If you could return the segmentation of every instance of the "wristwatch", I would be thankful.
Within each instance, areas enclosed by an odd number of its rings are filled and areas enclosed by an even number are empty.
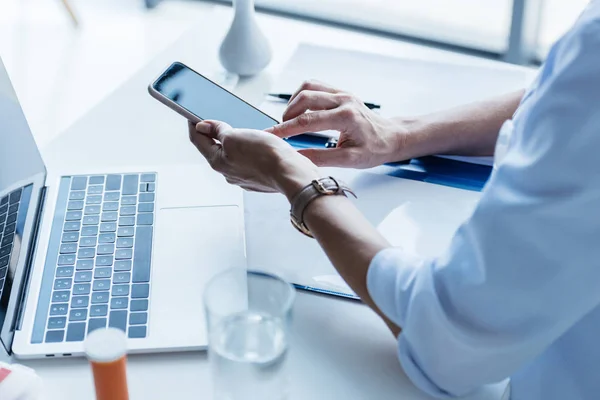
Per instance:
[[[320,196],[342,195],[347,197],[347,193],[352,194],[355,198],[357,197],[351,189],[342,182],[330,176],[325,178],[314,180],[308,185],[303,188],[297,195],[295,195],[291,202],[290,219],[293,226],[306,236],[313,238],[312,234],[304,222],[303,215],[305,210],[310,203]]]

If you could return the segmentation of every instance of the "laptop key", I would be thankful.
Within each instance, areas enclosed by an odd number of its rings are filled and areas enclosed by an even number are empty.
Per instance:
[[[48,321],[47,329],[64,329],[66,325],[66,317],[50,317]]]
[[[4,267],[8,265],[9,261],[9,257],[8,256],[4,256],[6,257],[0,258],[0,267]]]
[[[124,237],[122,238],[118,238],[116,242],[117,249],[118,248],[132,248],[133,246],[133,238]]]
[[[99,235],[98,241],[100,244],[113,243],[115,242],[116,238],[116,234],[114,233],[103,233]]]
[[[79,233],[75,232],[67,232],[63,234],[62,238],[62,242],[65,243],[70,243],[77,242],[79,238]]]
[[[100,195],[89,195],[86,200],[86,205],[98,205],[102,203],[102,196]]]
[[[142,325],[147,323],[148,318],[148,314],[145,312],[137,312],[133,313],[130,313],[129,318],[129,324],[132,325]]]
[[[74,296],[71,303],[71,308],[87,308],[89,303],[89,297],[87,296]]]
[[[50,308],[50,315],[53,316],[62,316],[67,315],[68,309],[68,304],[64,304],[60,303],[62,304],[52,304]]]
[[[91,271],[80,271],[75,274],[75,279],[74,279],[76,283],[82,283],[91,282],[92,280],[92,275]]]
[[[73,294],[76,295],[87,295],[90,293],[91,287],[90,283],[83,283],[81,284],[77,284],[73,285]]]
[[[97,238],[94,236],[85,236],[87,237],[82,237],[80,242],[79,245],[80,248],[85,247],[95,247],[97,242]]]
[[[156,178],[156,174],[152,173],[145,173],[147,174],[142,174],[141,177],[140,181],[143,182],[155,182]]]
[[[155,183],[148,183],[147,191],[150,192],[154,192],[155,190]]]
[[[153,228],[150,226],[141,226],[136,228],[136,235],[134,251],[133,268],[132,281],[135,283],[147,283],[150,279],[151,256],[152,248],[152,240]]]
[[[142,203],[138,204],[138,212],[153,212],[154,210],[154,204],[153,202],[150,202],[146,203]]]
[[[113,277],[113,283],[116,284],[125,283],[129,283],[131,279],[131,273],[129,272],[122,272],[118,273],[115,273]]]
[[[135,217],[131,216],[123,216],[119,218],[119,226],[134,226],[135,224]]]
[[[83,176],[76,176],[72,178],[71,183],[71,190],[83,190],[86,188],[87,184],[87,177]]]
[[[136,196],[123,196],[121,199],[121,205],[135,205],[137,201],[137,200]]]
[[[118,285],[113,285],[111,291],[111,295],[114,297],[128,296],[129,294],[129,290],[130,288],[128,284],[122,284]]]
[[[101,222],[112,222],[117,221],[118,216],[117,212],[113,211],[109,211],[111,212],[104,212],[102,213]]]
[[[76,269],[77,271],[88,270],[92,270],[93,268],[93,260],[91,259],[84,259],[82,260],[77,260]]]
[[[109,321],[109,327],[111,327],[119,329],[125,332],[126,331],[127,321],[127,311],[125,310],[115,310],[110,312]]]
[[[10,255],[12,248],[12,244],[10,244],[0,248],[0,257],[4,257]]]
[[[84,226],[81,231],[81,236],[96,236],[98,233],[98,226],[95,226],[92,225],[88,226]]]
[[[123,206],[120,210],[120,215],[123,216],[128,216],[135,215],[136,213],[136,207],[133,205],[129,206]]]
[[[114,249],[114,244],[102,244],[97,247],[97,254],[100,255],[109,255],[114,253],[115,247]]]
[[[105,178],[104,176],[100,175],[98,176],[91,176],[89,179],[89,184],[91,185],[100,184],[100,185],[104,184]]]
[[[114,202],[107,202],[103,203],[102,210],[105,211],[117,211],[119,208],[119,204],[120,203],[112,201]]]
[[[72,254],[76,253],[77,249],[77,245],[74,243],[64,243],[66,244],[61,244],[59,252],[61,254]]]
[[[107,292],[94,292],[92,295],[91,300],[92,304],[97,304],[108,303],[109,299],[109,293]]]
[[[81,248],[78,250],[77,257],[79,259],[87,259],[94,258],[95,254],[95,252],[94,248]]]
[[[80,229],[80,222],[65,222],[63,230],[64,232],[79,231]]]
[[[115,253],[115,258],[116,260],[131,259],[133,254],[132,249],[117,249]]]
[[[117,271],[130,271],[132,267],[132,261],[130,260],[116,260],[114,264],[114,270]]]
[[[83,218],[82,217],[83,214],[81,210],[77,211],[68,211],[66,214],[65,220],[68,221],[79,221]]]
[[[13,243],[15,233],[14,235],[14,232],[3,237],[2,242],[1,240],[0,246],[5,246],[10,244]]]
[[[107,318],[91,318],[88,322],[88,334],[97,329],[101,329],[106,328],[107,320]]]
[[[0,218],[4,218],[6,216],[1,214],[6,214],[9,206],[8,204],[3,204],[5,205],[0,206]]]
[[[102,317],[107,316],[108,312],[108,305],[106,304],[99,304],[97,305],[93,305],[90,309],[90,317]]]
[[[109,191],[116,190],[120,190],[121,188],[121,175],[108,175],[106,179],[106,190]]]
[[[137,225],[152,225],[154,221],[153,217],[154,213],[142,213],[137,215]]]
[[[142,300],[131,300],[130,309],[131,312],[138,311],[147,311],[148,309],[148,302],[147,298]]]
[[[137,338],[145,338],[147,333],[147,328],[148,327],[139,325],[140,326],[130,326],[129,329],[128,334],[128,338],[134,339]]]
[[[15,213],[8,215],[5,224],[6,222],[7,228],[9,224],[14,224],[17,219],[17,214],[15,211]],[[5,230],[9,232],[9,230],[7,229]]]
[[[94,271],[94,279],[110,278],[112,273],[112,269],[110,268],[96,268]],[[94,284],[96,282],[95,280]]]
[[[124,297],[122,298],[117,297],[113,297],[110,302],[111,308],[112,309],[126,309],[128,305],[128,299]]]
[[[141,183],[139,186],[139,192],[141,193],[148,192],[147,187],[148,189],[148,183]]]
[[[68,291],[54,291],[52,297],[52,301],[53,303],[60,302],[67,302],[70,298],[70,292]]]
[[[120,237],[133,237],[134,233],[134,228],[132,227],[119,227],[117,232],[117,236]]]
[[[85,322],[79,322],[77,323],[69,323],[67,330],[66,341],[69,342],[74,342],[83,341],[85,334],[85,330],[86,326]]]
[[[100,221],[100,219],[98,215],[88,215],[83,218],[83,225],[98,225]]]
[[[138,175],[126,175],[123,180],[123,187],[122,191],[123,195],[133,195],[137,194],[138,179],[139,179]]]
[[[100,206],[96,205],[89,205],[85,207],[84,212],[85,215],[95,215],[100,214]]]
[[[45,341],[45,343],[58,343],[63,341],[64,337],[64,330],[50,330],[46,332]]]
[[[104,233],[109,232],[115,232],[117,229],[116,223],[114,222],[104,222],[100,224],[100,232]],[[115,218],[116,220],[116,215]]]
[[[75,255],[73,254],[67,254],[63,255],[60,255],[58,258],[58,264],[59,266],[70,265],[74,265],[75,263]]]
[[[72,266],[67,266],[63,267],[58,267],[56,271],[56,277],[72,277],[74,272],[74,267]]]
[[[10,206],[8,209],[8,214],[12,214],[17,212],[19,208],[19,203],[11,205]]]
[[[94,280],[93,285],[93,291],[108,291],[110,288],[110,280],[108,279],[102,279],[98,280]]]
[[[7,223],[4,230],[4,235],[6,235],[15,232],[16,225],[15,223],[11,223],[7,222]],[[14,215],[16,215],[15,213]]]
[[[0,268],[0,279],[4,279],[7,273],[8,269],[8,267],[2,267],[4,268]]]
[[[93,185],[95,186],[90,186],[88,189],[88,196],[91,195],[103,194],[102,193],[102,185]]]
[[[3,197],[0,201],[0,205],[4,205],[8,203],[9,199],[9,198],[10,197],[7,196]]]
[[[118,201],[120,197],[120,192],[106,192],[104,195],[104,201],[107,202],[118,202]]]
[[[59,278],[61,279],[56,279],[54,282],[54,290],[66,290],[71,289],[72,283],[72,279],[70,278]]]
[[[155,200],[155,193],[140,193],[139,196],[139,201],[142,202],[154,202]]]
[[[99,265],[100,267],[107,266],[112,266],[113,260],[113,256],[107,256],[109,255],[105,256],[100,256],[96,257],[96,264],[94,264],[98,267]]]
[[[83,191],[71,191],[69,196],[69,200],[83,200],[85,197],[85,191],[81,190]]]
[[[67,205],[67,210],[70,211],[74,211],[83,210],[84,205],[83,201],[75,200],[71,201],[69,201]]]
[[[87,309],[72,309],[69,314],[69,321],[85,321],[87,318]]]

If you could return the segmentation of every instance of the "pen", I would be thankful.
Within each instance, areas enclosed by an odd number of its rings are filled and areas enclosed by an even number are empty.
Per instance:
[[[269,93],[268,95],[272,97],[288,101],[290,100],[292,95],[291,94],[273,93]],[[368,108],[372,110],[375,109],[380,109],[381,107],[382,106],[377,104],[366,102],[363,104]]]

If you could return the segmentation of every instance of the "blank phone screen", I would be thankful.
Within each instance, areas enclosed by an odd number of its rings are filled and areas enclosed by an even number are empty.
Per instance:
[[[245,128],[262,130],[277,124],[277,121],[265,114],[181,63],[172,64],[154,84],[153,88],[163,95],[184,108],[201,119],[216,120],[223,121],[235,128]]]

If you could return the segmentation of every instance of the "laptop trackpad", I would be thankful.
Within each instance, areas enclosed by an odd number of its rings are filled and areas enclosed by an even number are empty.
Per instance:
[[[232,267],[245,268],[242,210],[237,206],[217,206],[207,207],[160,209],[156,223],[155,242],[152,269],[150,318],[149,338],[153,341],[158,338],[162,347],[198,347],[207,345],[202,296],[204,287],[210,278],[219,272]]]

